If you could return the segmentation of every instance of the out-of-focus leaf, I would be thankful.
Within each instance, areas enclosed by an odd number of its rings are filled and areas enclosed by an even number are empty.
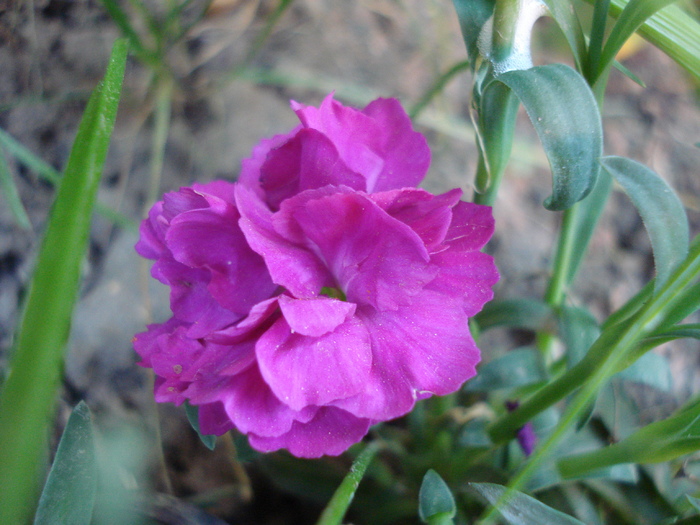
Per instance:
[[[192,427],[197,433],[203,444],[210,450],[214,450],[216,443],[216,435],[206,435],[201,433],[199,424],[198,407],[190,404],[189,402],[185,401],[184,405],[186,414],[189,422]]]
[[[568,263],[566,278],[567,285],[572,284],[588,249],[588,245],[610,194],[612,187],[612,178],[606,171],[600,171],[592,191],[582,200],[576,204],[576,209],[571,209],[568,214],[564,216],[564,221],[574,221],[572,236],[573,241],[567,255]]]
[[[665,357],[655,353],[649,352],[640,357],[637,361],[628,368],[618,373],[615,377],[624,380],[644,384],[664,392],[669,392],[672,387],[672,381],[671,370],[668,361]]]
[[[620,49],[631,35],[649,18],[656,12],[666,6],[677,0],[630,0],[627,4],[622,12],[618,15],[618,19],[611,31],[602,51],[600,62],[597,73],[600,75],[602,71],[609,67]]]
[[[477,42],[482,28],[485,22],[489,19],[493,12],[495,4],[495,0],[453,0],[459,21],[464,41],[466,45],[468,55],[473,68],[476,63],[478,55]]]
[[[621,63],[615,60],[612,65],[619,71],[643,88],[646,88],[646,85],[641,78],[636,75],[628,68]]]
[[[19,226],[23,229],[27,230],[31,230],[31,225],[25,209],[21,201],[17,187],[13,179],[8,166],[2,149],[0,149],[0,188],[2,188],[2,193]]]
[[[540,352],[530,347],[525,347],[512,350],[500,357],[480,366],[479,373],[464,385],[465,391],[490,391],[508,388],[515,388],[540,382],[546,380],[546,375],[543,369]]]
[[[665,283],[674,269],[684,260],[688,253],[689,228],[687,218],[682,203],[670,186],[649,168],[631,159],[620,157],[606,157],[601,160],[602,167],[611,174],[623,188],[638,210],[644,222],[651,241],[657,273],[655,288],[657,292]]]
[[[507,299],[488,302],[482,311],[474,317],[482,332],[492,328],[503,327],[524,328],[534,330],[542,330],[549,324],[553,325],[554,321],[551,308],[542,301],[531,299]]]
[[[562,64],[552,64],[523,70],[509,71],[496,77],[511,89],[523,104],[538,134],[550,163],[553,179],[553,193],[544,203],[549,210],[565,210],[585,197],[593,188],[599,172],[599,158],[602,153],[602,128],[599,111],[595,98],[584,78],[573,69]]]
[[[685,496],[687,500],[696,510],[700,512],[700,499],[694,497],[686,494]]]
[[[663,323],[660,325],[659,330],[664,331],[671,329],[676,324],[681,322],[700,308],[700,282],[683,289],[676,298],[676,303],[673,308],[669,309],[665,312]]]
[[[117,111],[128,47],[126,40],[120,40],[115,43],[104,80],[94,92],[84,113],[51,214],[28,295],[13,356],[0,398],[0,447],[4,459],[0,463],[0,483],[3,493],[3,503],[0,507],[0,523],[25,523],[36,495],[37,472],[47,426],[54,406],[54,398],[62,367],[63,351],[69,334],[72,312],[76,299],[96,194]]]
[[[586,53],[586,41],[579,20],[571,3],[565,0],[543,0],[566,39],[571,50],[578,70],[582,71]]]
[[[440,75],[413,106],[409,111],[409,115],[412,120],[416,119],[421,112],[426,108],[433,98],[443,91],[445,87],[455,76],[469,68],[470,62],[465,60],[455,64],[444,73]]]
[[[558,463],[559,472],[566,478],[577,477],[598,469],[624,463],[653,463],[669,461],[700,449],[700,398],[693,400],[667,419],[647,425],[621,441],[604,449],[560,459]]]
[[[82,400],[74,409],[68,421],[60,441],[53,464],[40,499],[34,522],[37,525],[47,524],[86,525],[91,522],[97,487],[97,470],[90,410]]]
[[[597,321],[589,311],[582,308],[565,306],[561,308],[560,315],[559,331],[563,341],[567,348],[566,359],[568,368],[572,367],[580,361],[593,343],[598,337],[600,333],[600,328]]]
[[[438,473],[431,469],[426,472],[421,485],[419,493],[419,506],[418,510],[420,519],[425,523],[432,525],[449,524],[453,523],[452,519],[456,513],[456,506],[454,498],[448,486]]]
[[[578,520],[546,505],[532,497],[517,491],[511,491],[509,496],[497,506],[497,510],[506,521],[511,525],[585,525]],[[506,493],[508,489],[500,485],[489,483],[468,483],[469,488],[480,495],[492,505],[496,504]]]
[[[636,295],[631,298],[621,307],[610,315],[605,321],[602,326],[602,330],[606,330],[610,327],[623,322],[629,319],[642,308],[653,295],[654,284],[653,280],[645,285]]]

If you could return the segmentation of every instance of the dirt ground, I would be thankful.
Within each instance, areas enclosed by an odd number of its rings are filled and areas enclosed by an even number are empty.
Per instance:
[[[376,96],[396,96],[410,107],[440,74],[466,56],[451,2],[444,0],[360,0],[353,2],[295,0],[252,61],[247,75],[231,75],[246,59],[278,3],[270,0],[223,0],[168,51],[166,58],[177,80],[159,192],[218,178],[234,180],[241,162],[260,138],[291,129],[296,120],[288,104],[290,99],[316,104],[333,88],[341,100],[361,106]],[[41,0],[0,2],[0,128],[59,171],[64,167],[87,96],[103,74],[110,47],[120,33],[100,2],[89,0]],[[147,276],[147,266],[132,250],[138,234],[96,215],[85,272],[85,283],[77,309],[69,351],[58,428],[77,399],[85,399],[104,429],[130,425],[152,432],[146,418],[152,411],[148,374],[137,366],[130,340],[148,322],[160,322],[168,317],[167,291]],[[624,63],[648,84],[644,89],[617,72],[612,75],[605,111],[606,153],[629,156],[652,167],[677,189],[688,209],[693,235],[700,230],[700,148],[700,112],[694,87],[687,75],[664,54],[645,44]],[[503,277],[497,288],[498,297],[542,296],[559,216],[541,207],[550,185],[546,161],[523,114],[507,179],[495,208],[498,230],[490,246]],[[653,274],[653,263],[643,224],[625,196],[617,193],[612,197],[571,300],[588,306],[601,319],[638,289]],[[138,222],[149,202],[153,93],[148,87],[152,71],[132,58],[128,65],[124,94],[99,196],[100,201]],[[53,188],[10,155],[6,156],[32,225],[30,232],[20,228],[0,195],[0,366],[7,354],[53,195]],[[433,192],[461,186],[469,195],[476,154],[468,116],[470,78],[465,73],[449,84],[417,122],[433,147],[433,164],[424,186]],[[190,432],[181,410],[162,406],[163,435],[176,495],[187,496],[238,483],[240,474],[218,467],[218,455],[206,453]],[[663,350],[673,357],[675,399],[682,399],[697,389],[700,373],[697,343],[680,343]],[[561,54],[540,42],[536,63]],[[483,349],[487,359],[506,350],[498,341]],[[244,495],[214,512],[228,517]],[[260,82],[261,74],[275,72],[276,82]],[[195,1],[185,16],[190,18],[202,4]],[[552,34],[552,22],[542,21],[543,33]]]

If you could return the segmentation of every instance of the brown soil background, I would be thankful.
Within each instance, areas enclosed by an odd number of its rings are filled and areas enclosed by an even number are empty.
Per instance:
[[[223,0],[166,55],[179,83],[173,96],[171,127],[167,139],[160,193],[215,178],[235,179],[241,162],[260,138],[289,130],[297,120],[288,105],[289,98],[316,105],[328,91],[335,89],[339,99],[361,106],[375,96],[396,96],[410,107],[440,74],[466,56],[451,2],[435,0],[360,0],[353,2],[295,0],[251,64],[255,67],[281,73],[285,81],[272,87],[244,78],[231,79],[231,72],[242,63],[277,2],[266,0]],[[36,0],[28,2],[0,2],[0,127],[56,169],[64,168],[87,96],[103,74],[110,48],[119,32],[100,3],[90,0]],[[85,270],[85,282],[75,316],[57,425],[60,430],[73,403],[85,398],[103,429],[132,425],[151,431],[151,397],[147,372],[137,367],[130,340],[148,322],[160,322],[168,317],[167,291],[147,276],[147,265],[132,251],[137,235],[96,215]],[[700,148],[700,114],[694,85],[677,65],[650,45],[644,45],[624,63],[648,84],[645,89],[614,71],[604,112],[607,154],[627,155],[655,169],[678,191],[688,210],[693,235],[700,230]],[[497,232],[490,246],[502,274],[497,297],[542,297],[559,217],[540,206],[551,186],[546,161],[525,115],[521,116],[512,164],[495,208]],[[653,275],[653,262],[643,224],[626,197],[617,191],[609,204],[570,300],[587,306],[601,319],[622,303]],[[147,205],[153,98],[148,88],[149,70],[133,59],[129,62],[119,115],[100,190],[99,200],[137,221]],[[6,359],[52,198],[54,189],[8,155],[9,164],[32,224],[31,232],[20,229],[0,195],[0,359]],[[473,136],[468,126],[470,75],[464,74],[453,80],[416,123],[433,148],[433,164],[423,186],[435,192],[461,186],[469,196],[476,155]],[[236,481],[235,474],[220,466],[220,454],[204,452],[188,429],[181,410],[161,407],[166,454],[177,496],[192,495]],[[697,343],[683,342],[661,349],[673,359],[674,396],[650,395],[650,409],[664,412],[695,391],[700,374]],[[535,43],[535,63],[567,59],[551,20],[538,23],[544,39]],[[487,360],[513,345],[496,337],[482,348]],[[228,516],[237,503],[235,498],[216,512]]]

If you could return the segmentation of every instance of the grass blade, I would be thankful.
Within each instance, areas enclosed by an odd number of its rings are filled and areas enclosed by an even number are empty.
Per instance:
[[[15,218],[20,227],[26,230],[31,230],[31,224],[20,198],[16,185],[13,180],[3,152],[0,148],[0,187],[7,203]]]
[[[126,39],[115,43],[104,81],[95,90],[82,119],[54,205],[41,249],[26,303],[14,353],[0,399],[0,445],[4,458],[0,465],[0,491],[6,504],[0,505],[0,523],[25,523],[33,508],[40,459],[47,427],[50,422],[63,359],[63,350],[68,337],[73,307],[76,301],[81,267],[87,243],[93,207],[118,105],[128,46]]]

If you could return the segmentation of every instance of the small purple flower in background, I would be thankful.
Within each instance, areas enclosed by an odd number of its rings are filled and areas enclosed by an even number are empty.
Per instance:
[[[525,456],[530,456],[534,450],[537,443],[537,439],[532,422],[528,422],[516,432],[516,438]],[[506,401],[505,403],[506,407],[509,412],[513,411],[518,408],[519,404],[517,401]]]
[[[372,424],[405,415],[419,399],[453,392],[474,374],[480,355],[468,329],[468,320],[490,299],[498,274],[491,257],[479,251],[493,234],[492,209],[460,201],[460,189],[436,196],[415,187],[428,169],[430,153],[424,137],[412,129],[409,119],[395,99],[377,99],[361,111],[343,106],[330,96],[317,108],[291,104],[303,124],[288,134],[263,140],[244,163],[238,183],[214,182],[166,194],[143,223],[137,252],[155,261],[152,276],[171,287],[172,319],[135,336],[135,349],[156,374],[156,401],[199,405],[200,429],[204,434],[221,434],[234,427],[248,436],[252,447],[265,452],[284,448],[300,458],[339,454],[364,436]]]

